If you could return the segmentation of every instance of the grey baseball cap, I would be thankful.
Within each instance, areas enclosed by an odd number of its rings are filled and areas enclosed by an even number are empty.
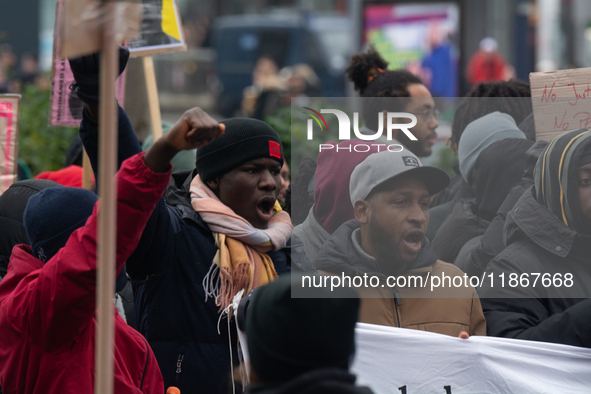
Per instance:
[[[434,167],[424,166],[416,156],[408,150],[405,149],[399,152],[384,151],[372,154],[366,158],[363,162],[356,166],[351,176],[349,185],[351,201],[352,205],[358,200],[365,200],[374,188],[383,183],[403,174],[411,174],[424,181],[430,194],[433,195],[446,188],[450,184],[450,179],[446,172]]]

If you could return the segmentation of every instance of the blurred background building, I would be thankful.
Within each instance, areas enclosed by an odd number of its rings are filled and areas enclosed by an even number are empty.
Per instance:
[[[591,66],[591,3],[587,0],[391,0],[387,1],[339,0],[178,0],[188,51],[155,56],[157,79],[164,120],[173,120],[188,107],[197,105],[223,116],[230,116],[240,111],[245,88],[253,85],[253,72],[260,57],[269,56],[279,72],[286,67],[307,64],[318,78],[316,86],[307,81],[308,92],[297,92],[292,95],[348,96],[354,94],[343,73],[350,55],[361,50],[368,43],[376,44],[392,64],[405,66],[425,78],[437,95],[464,95],[470,88],[468,67],[472,57],[482,48],[482,39],[488,37],[494,39],[493,49],[501,55],[508,67],[506,76],[526,80],[531,71]],[[38,60],[38,73],[50,70],[51,63],[56,0],[5,0],[0,15],[0,59],[18,72],[28,60],[28,68],[35,67],[30,60]],[[145,94],[141,64],[132,60],[128,80],[126,106],[139,130],[148,127],[147,111],[142,111]],[[437,71],[448,57],[457,71],[457,81],[442,85],[438,83]],[[440,20],[439,25],[433,26],[432,20]],[[414,21],[415,25],[399,25]],[[424,22],[421,34],[420,19]],[[0,81],[8,76],[0,74]]]

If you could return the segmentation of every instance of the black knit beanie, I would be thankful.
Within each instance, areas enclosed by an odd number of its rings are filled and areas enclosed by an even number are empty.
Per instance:
[[[320,298],[291,298],[291,275],[284,275],[269,284],[258,289],[246,313],[246,332],[251,365],[255,372],[262,382],[273,382],[286,381],[308,371],[321,368],[334,367],[348,370],[355,351],[355,325],[358,318],[359,300],[355,291],[348,288],[338,288],[333,292],[325,288],[306,289],[307,295]],[[301,275],[296,274],[295,280],[301,283]]]
[[[45,262],[52,258],[66,243],[71,234],[77,229],[85,224],[92,213],[95,204],[98,198],[95,194],[85,189],[57,186],[43,190],[30,198],[26,207],[23,218],[25,230],[29,239],[33,254],[37,258]]]
[[[228,172],[247,161],[263,157],[273,158],[283,164],[284,160],[281,141],[276,131],[266,123],[259,120],[244,118],[232,118],[220,122],[226,126],[224,134],[207,145],[197,150],[196,168],[203,181],[211,180]]]

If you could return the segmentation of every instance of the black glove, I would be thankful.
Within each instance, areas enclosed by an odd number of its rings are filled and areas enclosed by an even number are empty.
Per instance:
[[[69,60],[70,66],[76,83],[69,86],[76,94],[80,100],[87,104],[98,105],[99,101],[99,75],[100,57],[98,52],[93,54],[84,56]],[[123,72],[127,64],[129,57],[129,50],[123,46],[119,46],[119,75]]]

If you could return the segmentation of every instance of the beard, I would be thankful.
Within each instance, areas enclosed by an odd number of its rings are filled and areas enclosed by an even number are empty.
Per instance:
[[[376,259],[380,268],[381,273],[387,276],[395,276],[403,273],[408,270],[417,259],[418,256],[412,259],[405,259],[402,255],[399,246],[392,241],[387,229],[377,223],[374,212],[373,212],[368,226],[370,238],[373,248],[377,253],[378,255]]]
[[[415,141],[409,139],[405,133],[401,132],[398,136],[398,141],[406,148],[417,156],[420,157],[426,157],[430,156],[432,152],[430,149],[426,150],[424,146],[424,140],[423,142],[419,140]]]

